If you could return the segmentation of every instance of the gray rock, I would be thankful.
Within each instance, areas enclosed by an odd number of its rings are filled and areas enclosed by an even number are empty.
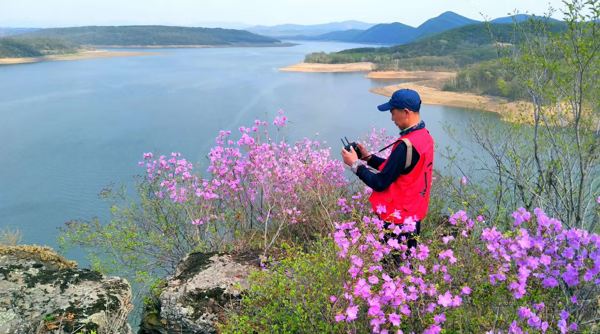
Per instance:
[[[0,244],[0,334],[14,334],[47,332],[58,333],[76,333],[93,330],[99,333],[131,333],[131,328],[127,322],[127,316],[133,308],[131,301],[131,288],[128,282],[117,277],[106,277],[97,272],[84,269],[77,269],[75,262],[67,261],[48,247],[26,246],[7,247]]]
[[[256,256],[249,255],[245,257],[214,253],[192,253],[182,260],[176,268],[176,272],[167,279],[167,285],[161,293],[157,305],[160,313],[146,311],[138,333],[143,334],[193,333],[208,334],[217,333],[217,324],[224,319],[226,308],[231,306],[231,302],[240,299],[242,294],[249,286],[248,277],[252,269],[257,267]]]

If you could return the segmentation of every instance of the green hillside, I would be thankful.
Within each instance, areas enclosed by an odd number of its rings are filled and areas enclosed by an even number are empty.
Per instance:
[[[29,37],[44,37],[59,38],[76,43],[87,45],[158,46],[173,45],[223,45],[246,44],[274,44],[280,41],[273,38],[257,35],[247,31],[239,30],[214,28],[201,28],[157,26],[88,26],[86,27],[60,28],[45,29],[21,35]]]
[[[331,54],[315,53],[307,55],[304,61],[315,63],[333,63],[374,62],[381,69],[457,69],[473,63],[494,59],[497,55],[486,24],[481,23],[467,25],[440,33],[426,36],[410,43],[391,47],[374,47],[350,49]],[[496,37],[501,41],[511,41],[514,33],[514,28],[512,24],[491,24],[490,27]],[[556,24],[548,28],[552,31],[558,31],[564,28],[564,24]]]
[[[0,38],[0,58],[17,58],[38,57],[52,55],[74,54],[82,50],[81,45],[71,42],[58,39],[48,38]]]

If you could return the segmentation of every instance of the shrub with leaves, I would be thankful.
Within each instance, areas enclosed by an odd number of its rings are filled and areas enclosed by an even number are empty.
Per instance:
[[[278,261],[272,258],[267,261],[264,270],[255,272],[250,277],[251,285],[247,293],[242,299],[240,308],[221,329],[225,333],[340,333],[348,331],[363,332],[369,329],[359,324],[336,323],[333,314],[335,303],[331,296],[340,294],[343,288],[339,285],[348,277],[348,262],[338,260],[336,247],[332,240],[328,238],[316,242],[304,250],[296,248],[284,247],[286,253],[284,258]]]

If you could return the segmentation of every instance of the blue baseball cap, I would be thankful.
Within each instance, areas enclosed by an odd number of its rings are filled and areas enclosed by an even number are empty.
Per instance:
[[[395,108],[406,109],[416,112],[420,112],[421,100],[419,95],[416,91],[408,89],[402,89],[396,91],[388,102],[377,107],[381,111],[388,111]]]

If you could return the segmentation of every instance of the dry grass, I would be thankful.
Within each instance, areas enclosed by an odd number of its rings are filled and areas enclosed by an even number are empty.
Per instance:
[[[23,234],[19,229],[15,228],[14,230],[7,226],[1,229],[0,230],[0,244],[13,247],[19,244],[23,238]]]

